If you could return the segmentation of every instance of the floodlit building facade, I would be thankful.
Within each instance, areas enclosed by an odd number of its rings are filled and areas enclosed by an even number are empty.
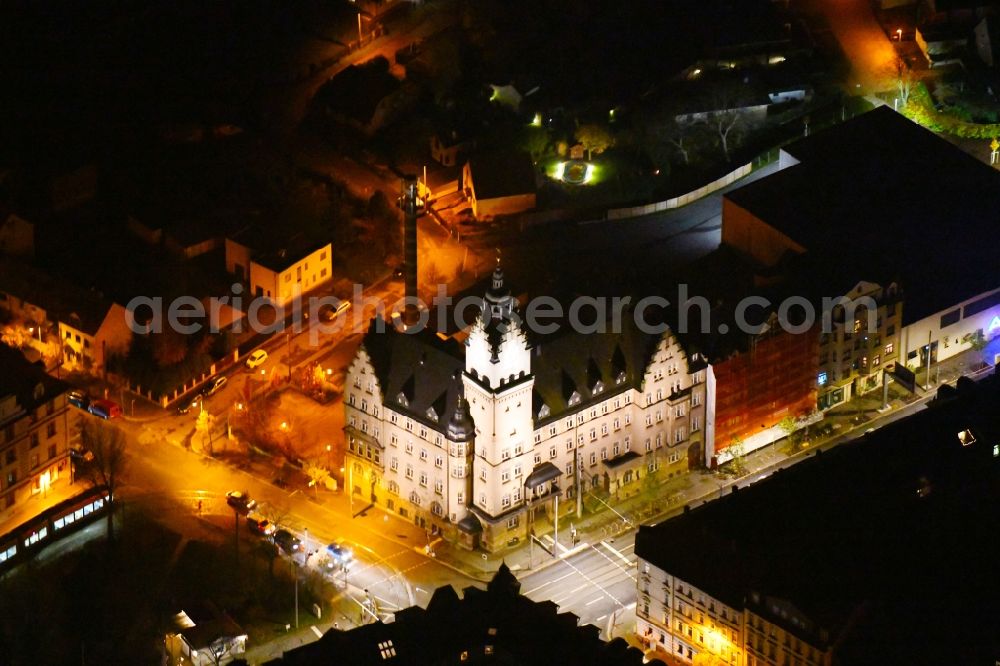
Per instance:
[[[579,503],[616,501],[640,492],[641,480],[651,473],[667,479],[701,462],[705,445],[707,366],[699,355],[690,359],[669,329],[659,334],[641,333],[626,314],[620,332],[535,336],[523,329],[516,300],[510,293],[498,267],[463,347],[429,333],[369,332],[348,371],[345,394],[348,484],[354,495],[375,503],[466,546],[497,550],[553,529],[557,510],[567,529]]]

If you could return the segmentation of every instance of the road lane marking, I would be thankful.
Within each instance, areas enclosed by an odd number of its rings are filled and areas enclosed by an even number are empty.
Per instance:
[[[603,595],[598,597],[588,602],[586,602],[585,606],[589,606],[603,599]]]
[[[636,580],[636,576],[631,573],[635,568],[633,564],[629,562],[629,568],[624,567],[617,561],[613,559],[603,551],[594,546],[592,549],[621,572],[634,581]]]
[[[311,630],[315,633],[318,638],[322,638],[323,634],[315,625],[311,625]]]
[[[595,623],[598,623],[607,618],[607,614],[606,614],[596,618]]]
[[[625,606],[606,589],[569,561],[564,559],[562,562],[577,572],[582,577],[600,590],[619,606]]]
[[[613,547],[606,541],[599,542],[607,549],[613,553],[627,565],[632,567],[633,563],[629,559],[618,550]]]

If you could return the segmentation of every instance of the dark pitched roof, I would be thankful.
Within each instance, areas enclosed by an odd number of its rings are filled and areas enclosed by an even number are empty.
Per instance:
[[[467,410],[456,418],[455,414],[462,383],[454,378],[464,370],[464,348],[452,340],[442,340],[428,329],[417,333],[403,333],[396,331],[392,324],[375,319],[371,324],[362,344],[370,358],[386,404],[439,432],[447,433],[450,421],[457,418],[460,428],[451,432],[457,436],[468,434],[472,419]],[[437,417],[436,421],[428,417],[428,409],[433,409]],[[405,405],[398,400],[400,393],[406,397]]]
[[[379,56],[359,65],[350,65],[333,77],[319,89],[316,95],[316,101],[325,106],[333,112],[355,121],[363,125],[370,122],[380,102],[400,88],[401,83],[389,73],[389,61],[383,56]]]
[[[1000,616],[990,612],[1000,591],[994,556],[983,544],[992,543],[1000,513],[1000,461],[993,448],[1000,439],[1000,379],[992,377],[978,384],[962,379],[959,391],[942,391],[928,409],[779,472],[763,481],[638,532],[635,549],[637,556],[739,609],[746,603],[812,643],[836,644],[834,662],[849,664],[912,663],[986,663],[1000,651]],[[977,442],[963,447],[957,433],[970,428]],[[795,607],[804,615],[795,624],[780,614]]]
[[[8,258],[0,258],[0,290],[45,309],[50,319],[66,323],[90,335],[96,334],[113,303],[98,294],[52,276],[28,264]]]
[[[477,155],[470,160],[470,167],[476,198],[481,200],[536,192],[535,170],[531,159],[527,153],[512,151],[505,151]]]
[[[319,641],[286,652],[281,659],[269,663],[276,665],[319,664],[359,666],[399,663],[411,666],[433,665],[463,662],[549,666],[553,664],[572,664],[582,666],[639,666],[644,660],[639,650],[601,641],[595,626],[579,626],[576,615],[558,612],[558,607],[550,601],[534,602],[520,594],[520,583],[503,563],[485,590],[467,587],[461,600],[450,586],[436,590],[425,610],[415,606],[396,612],[394,622],[363,625],[349,631],[329,630]]]
[[[590,401],[604,400],[629,388],[638,388],[661,336],[639,330],[630,309],[625,308],[621,317],[621,331],[616,333],[609,321],[605,332],[577,333],[565,322],[560,323],[558,332],[549,336],[536,336],[532,342],[532,370],[535,390],[539,398],[550,410],[548,417],[539,418],[535,409],[536,427],[560,417],[570,408],[569,401],[574,392],[579,395],[581,405],[585,405]],[[603,390],[595,393],[596,379],[600,379]]]
[[[32,411],[40,405],[52,400],[57,396],[70,390],[70,386],[66,383],[50,376],[40,366],[30,362],[16,349],[0,344],[0,377],[3,381],[0,385],[0,396],[15,395],[19,406],[26,412]]]
[[[327,244],[326,242],[319,242],[311,243],[304,240],[300,241],[293,239],[284,247],[271,251],[253,254],[252,260],[256,263],[277,273],[284,271],[296,263]]]
[[[812,260],[824,262],[843,285],[865,279],[882,283],[897,275],[907,295],[904,316],[907,324],[1000,285],[1000,275],[988,267],[996,266],[995,251],[988,241],[1000,214],[1000,174],[887,107],[881,107],[788,146],[785,150],[800,163],[725,194],[727,198],[808,249]]]

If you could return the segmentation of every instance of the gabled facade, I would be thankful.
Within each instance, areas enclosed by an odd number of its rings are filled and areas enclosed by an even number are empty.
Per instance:
[[[840,305],[832,311],[831,331],[820,335],[817,406],[822,411],[855,397],[879,389],[886,378],[886,372],[891,372],[900,355],[900,338],[902,327],[902,295],[894,283],[885,287],[862,280],[845,297],[851,301],[866,298],[872,299],[876,306],[874,330],[868,330],[868,313],[866,309],[856,309],[845,321],[845,309]]]
[[[111,355],[127,353],[132,337],[132,332],[128,325],[125,308],[116,302],[104,303],[91,308],[89,314],[73,311],[60,318],[58,327],[59,337],[62,347],[63,365],[69,368],[79,368],[96,373],[104,370],[108,359]]]
[[[243,241],[227,238],[225,242],[226,264],[227,271],[248,285],[251,296],[266,299],[281,306],[288,304],[297,296],[315,289],[332,280],[332,245],[327,243],[305,249],[280,249],[270,252],[258,251]]]
[[[0,391],[0,524],[9,519],[13,513],[20,512],[30,498],[48,492],[55,484],[71,483],[69,448],[72,425],[66,395],[70,387],[65,383],[50,377],[41,369],[25,360],[18,351],[2,346],[0,350],[0,374],[3,378],[3,387]],[[36,507],[35,513],[47,507]]]
[[[362,501],[372,501],[460,544],[495,551],[551,530],[557,512],[568,522],[588,502],[616,501],[637,493],[646,475],[672,476],[704,463],[710,369],[700,356],[689,358],[669,329],[660,335],[640,332],[627,312],[620,331],[586,334],[572,332],[536,340],[522,326],[515,301],[498,266],[464,347],[426,332],[417,334],[370,330],[348,371],[345,395],[348,487]]]

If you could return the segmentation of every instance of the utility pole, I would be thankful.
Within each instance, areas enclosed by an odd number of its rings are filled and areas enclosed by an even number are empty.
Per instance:
[[[294,614],[295,620],[295,626],[297,630],[299,627],[299,613],[298,590],[298,576],[294,560],[290,559],[289,561],[290,567],[290,571],[294,577],[294,586],[295,594],[294,592],[295,608]]]
[[[931,354],[932,350],[931,343],[932,332],[928,330],[928,341],[926,351],[926,367],[925,390],[929,390],[931,386],[930,382]]]
[[[557,491],[554,497],[554,504],[555,508],[554,515],[554,537],[553,556],[558,558],[558,549],[559,545],[558,538],[558,529],[559,507],[559,495]]]
[[[577,448],[576,500],[576,516],[578,520],[582,518],[582,481],[583,455]]]

